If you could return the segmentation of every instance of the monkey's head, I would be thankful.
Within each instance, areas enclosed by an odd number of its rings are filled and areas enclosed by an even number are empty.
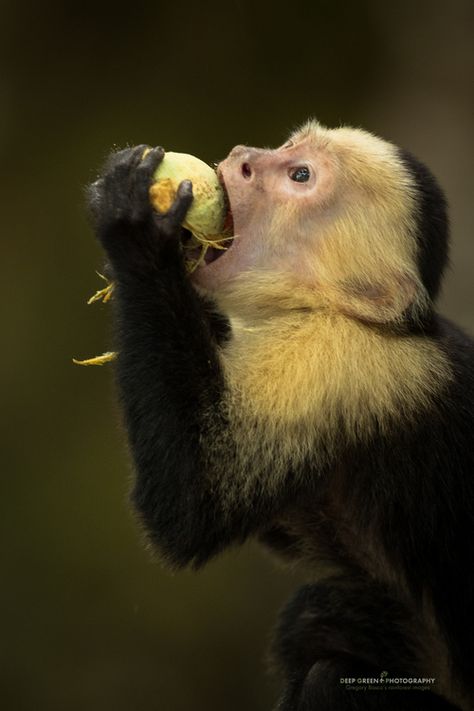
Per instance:
[[[352,128],[327,129],[312,120],[291,136],[287,142],[277,149],[259,149],[237,145],[217,169],[227,191],[234,222],[234,239],[229,249],[218,258],[198,268],[193,276],[194,283],[213,297],[227,313],[236,315],[276,309],[332,309],[361,320],[378,323],[401,321],[409,315],[416,318],[426,311],[437,294],[447,258],[448,229],[444,197],[433,176],[410,155],[371,134]]]

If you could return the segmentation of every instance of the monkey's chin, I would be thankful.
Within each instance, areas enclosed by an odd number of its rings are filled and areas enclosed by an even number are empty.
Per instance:
[[[238,235],[234,235],[225,251],[213,248],[209,248],[206,253],[205,260],[190,274],[190,281],[195,285],[207,291],[211,292],[217,289],[228,280],[241,271],[240,248]]]

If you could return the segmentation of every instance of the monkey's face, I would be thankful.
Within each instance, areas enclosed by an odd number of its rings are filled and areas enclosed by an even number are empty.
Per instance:
[[[296,142],[290,140],[278,149],[261,149],[239,145],[232,149],[227,158],[219,164],[217,171],[227,193],[233,220],[234,236],[231,246],[224,252],[214,253],[215,259],[197,269],[192,280],[199,285],[210,290],[217,290],[230,279],[246,271],[295,270],[303,279],[309,259],[302,259],[302,252],[307,253],[314,245],[315,228],[318,218],[324,218],[324,211],[334,199],[336,170],[327,155],[315,149],[308,140]]]
[[[417,271],[415,229],[416,194],[413,181],[394,146],[365,132],[348,128],[329,130],[311,121],[278,149],[260,149],[237,145],[218,167],[218,174],[226,189],[233,217],[234,238],[229,249],[197,269],[192,278],[195,284],[211,294],[230,312],[241,310],[249,301],[258,298],[267,311],[278,302],[288,308],[329,306],[357,318],[380,322],[399,318],[417,299],[422,303],[425,294]]]

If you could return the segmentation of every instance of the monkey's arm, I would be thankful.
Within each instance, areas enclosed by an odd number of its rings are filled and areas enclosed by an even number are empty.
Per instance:
[[[177,565],[200,564],[234,540],[242,540],[259,526],[273,508],[263,492],[230,508],[224,506],[218,483],[205,466],[207,450],[214,445],[212,439],[228,427],[221,410],[224,383],[210,322],[199,298],[187,278],[179,249],[180,225],[192,200],[191,184],[187,182],[181,184],[175,203],[166,215],[156,215],[149,206],[148,191],[150,180],[164,152],[156,148],[142,161],[144,146],[116,154],[110,159],[103,176],[90,190],[91,206],[96,218],[98,237],[108,256],[117,286],[114,296],[118,346],[117,374],[121,401],[136,471],[133,499],[152,540],[171,563]],[[233,468],[231,453],[228,460],[221,467]],[[226,477],[232,477],[232,471],[225,470]]]

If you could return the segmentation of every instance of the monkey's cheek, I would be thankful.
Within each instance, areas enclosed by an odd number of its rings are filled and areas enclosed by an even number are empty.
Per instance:
[[[221,268],[215,269],[214,262],[208,265],[198,267],[190,276],[190,280],[192,284],[209,293],[219,290],[233,275],[233,270],[231,269]]]
[[[210,292],[217,291],[235,277],[251,265],[246,265],[243,253],[234,244],[221,256],[207,264],[203,264],[196,269],[190,276],[191,282]]]

